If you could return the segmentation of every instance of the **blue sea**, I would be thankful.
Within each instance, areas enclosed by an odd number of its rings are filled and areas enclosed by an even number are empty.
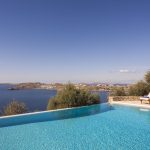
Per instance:
[[[23,102],[26,104],[29,112],[37,111],[41,111],[46,110],[47,104],[48,104],[48,100],[56,95],[57,91],[55,90],[36,89],[18,90],[8,90],[8,88],[12,87],[12,85],[6,84],[1,84],[0,87],[0,112],[2,112],[4,108],[7,104],[13,100],[15,100]],[[107,100],[108,92],[98,92],[99,95],[100,93],[101,102],[107,102]]]

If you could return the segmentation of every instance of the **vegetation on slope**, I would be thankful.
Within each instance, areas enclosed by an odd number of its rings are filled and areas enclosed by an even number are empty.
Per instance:
[[[27,112],[27,108],[25,104],[21,102],[15,101],[13,101],[9,103],[4,110],[4,115],[13,115],[25,113]]]
[[[144,80],[142,80],[133,85],[130,86],[126,92],[124,89],[125,88],[119,87],[121,88],[117,87],[119,88],[114,88],[112,91],[112,95],[115,96],[126,96],[124,95],[133,96],[142,96],[147,95],[150,91],[150,71],[148,71],[145,75],[145,76]]]
[[[111,95],[116,96],[126,96],[125,88],[123,87],[114,87],[111,92]]]
[[[57,95],[53,98],[49,100],[47,108],[49,110],[64,108],[75,107],[80,106],[84,106],[89,105],[96,104],[100,103],[100,99],[99,95],[93,94],[90,92],[86,90],[82,89],[76,89],[74,85],[70,84],[67,84],[62,91],[59,91]]]
[[[148,71],[145,75],[145,76],[144,80],[142,80],[131,86],[130,85],[129,91],[129,95],[136,96],[140,96],[147,95],[150,91],[150,71]]]

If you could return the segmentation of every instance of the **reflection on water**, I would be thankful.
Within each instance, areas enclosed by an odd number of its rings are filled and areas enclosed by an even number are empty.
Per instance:
[[[65,110],[60,111],[55,113],[54,111],[53,115],[55,117],[51,119],[53,120],[64,119],[73,118],[86,116],[93,115],[104,112],[109,111],[115,109],[109,104],[96,104],[98,105],[87,106],[73,109]]]

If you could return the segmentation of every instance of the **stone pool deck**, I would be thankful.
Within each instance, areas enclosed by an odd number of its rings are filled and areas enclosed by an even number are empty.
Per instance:
[[[109,103],[114,104],[125,105],[137,107],[148,108],[150,109],[150,106],[149,101],[143,101],[141,105],[140,97],[132,96],[116,96],[114,97],[109,97]]]
[[[109,103],[114,104],[125,105],[137,107],[148,108],[150,109],[150,105],[148,101],[148,103],[144,102],[143,101],[142,105],[140,101],[113,101]]]

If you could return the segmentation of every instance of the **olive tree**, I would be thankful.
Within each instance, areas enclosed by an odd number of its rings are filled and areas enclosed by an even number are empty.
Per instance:
[[[81,106],[96,104],[100,103],[100,97],[97,95],[93,94],[90,92],[86,90],[82,89],[75,89],[77,88],[73,85],[69,83],[69,84],[66,85],[62,91],[59,91],[55,97],[49,100],[47,108],[49,110],[60,108],[74,107]]]

